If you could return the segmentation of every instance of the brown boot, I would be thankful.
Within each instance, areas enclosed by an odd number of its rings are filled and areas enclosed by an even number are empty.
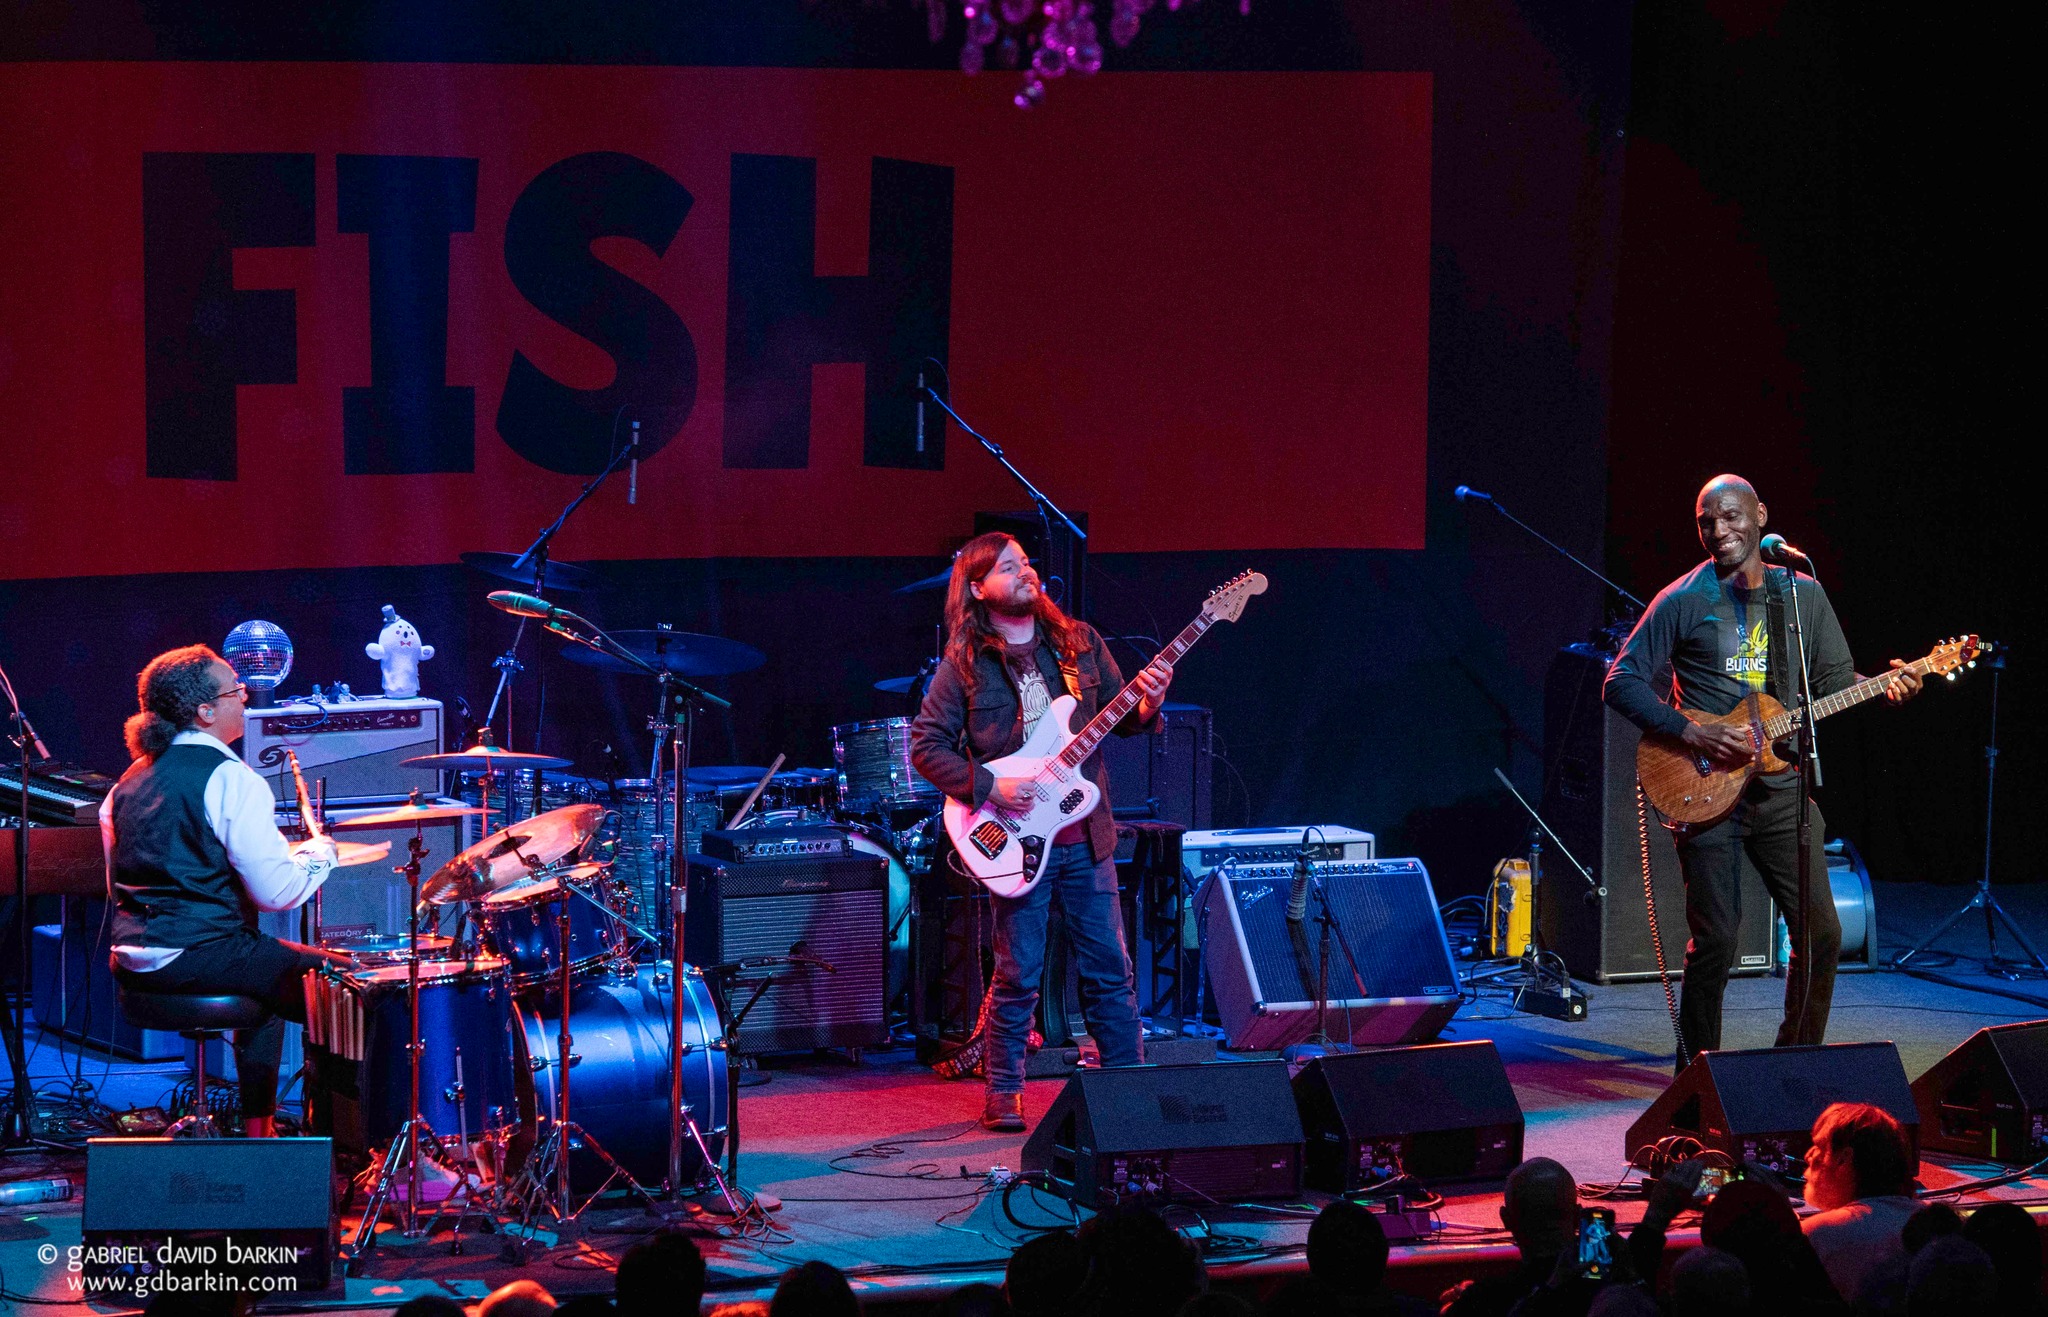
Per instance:
[[[1023,1132],[1026,1128],[1021,1093],[989,1091],[986,1096],[984,1108],[980,1121],[982,1126],[993,1131],[1004,1132]]]

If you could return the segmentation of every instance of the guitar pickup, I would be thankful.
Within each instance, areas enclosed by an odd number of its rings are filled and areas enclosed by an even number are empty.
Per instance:
[[[1063,815],[1071,814],[1082,802],[1085,798],[1085,794],[1081,790],[1077,789],[1068,793],[1062,800],[1059,807],[1060,811]]]
[[[1009,835],[1005,828],[994,820],[985,820],[969,832],[969,842],[988,859],[992,861],[998,858],[1008,843]]]

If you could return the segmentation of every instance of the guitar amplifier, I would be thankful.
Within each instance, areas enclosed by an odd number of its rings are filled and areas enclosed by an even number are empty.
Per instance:
[[[1306,851],[1311,860],[1369,861],[1375,858],[1375,835],[1332,823],[1186,832],[1182,840],[1182,855],[1189,874],[1198,880],[1230,860],[1240,865],[1255,864],[1292,863],[1303,850],[1304,833],[1307,837]]]
[[[444,737],[443,710],[440,700],[373,697],[335,703],[292,702],[248,710],[241,757],[270,783],[274,796],[288,804],[296,798],[285,750],[295,751],[309,786],[324,777],[327,802],[401,800],[416,788],[429,797],[439,794],[442,778],[438,771],[402,767],[401,760],[442,752]]]
[[[815,855],[738,863],[695,853],[686,856],[688,897],[684,958],[695,966],[741,965],[726,991],[732,1009],[743,1007],[763,980],[769,986],[740,1023],[739,1048],[748,1053],[876,1046],[887,1043],[888,861],[871,855]]]
[[[749,863],[820,856],[845,856],[853,852],[845,831],[821,826],[795,826],[791,827],[762,827],[733,830],[707,830],[700,837],[700,850],[711,858],[740,863]]]

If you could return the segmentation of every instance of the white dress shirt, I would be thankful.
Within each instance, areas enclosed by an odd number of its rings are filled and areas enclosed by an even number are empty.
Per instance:
[[[330,840],[314,839],[291,846],[275,824],[275,799],[266,781],[219,740],[203,730],[189,729],[175,735],[173,745],[200,744],[218,749],[225,758],[209,778],[202,797],[205,815],[249,897],[260,911],[294,910],[311,898],[334,868],[335,851]],[[121,945],[111,948],[120,966],[134,972],[152,972],[174,961],[182,949]],[[98,818],[107,859],[109,896],[111,900],[114,845],[113,801],[119,785],[103,799]]]

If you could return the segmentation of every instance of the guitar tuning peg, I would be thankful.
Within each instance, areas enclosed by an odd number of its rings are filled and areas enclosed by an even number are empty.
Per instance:
[[[1945,674],[1948,681],[1953,682],[1956,678],[1957,674],[1952,671],[1946,674]]]
[[[1976,665],[1976,661],[1973,659],[1966,664],[1966,668],[1973,669]]]

